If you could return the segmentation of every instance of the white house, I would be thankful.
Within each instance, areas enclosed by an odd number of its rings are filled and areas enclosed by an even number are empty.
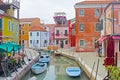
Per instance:
[[[29,35],[29,47],[34,48],[39,48],[44,47],[48,45],[48,41],[47,43],[48,40],[46,39],[47,35],[47,31],[43,28],[40,26],[33,26],[30,28]]]

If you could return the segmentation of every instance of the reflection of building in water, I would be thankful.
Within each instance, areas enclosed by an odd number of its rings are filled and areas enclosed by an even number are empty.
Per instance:
[[[73,60],[72,59],[69,59],[65,57],[58,57],[56,59],[54,59],[54,63],[55,63],[55,73],[57,76],[60,76],[63,75],[63,76],[66,75],[65,69],[66,69],[66,67],[70,67],[70,66],[78,66],[77,63]],[[57,59],[58,58],[58,59]]]

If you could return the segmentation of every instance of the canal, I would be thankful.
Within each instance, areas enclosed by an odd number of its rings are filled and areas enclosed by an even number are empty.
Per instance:
[[[63,56],[57,56],[51,55],[47,52],[50,56],[50,62],[47,69],[44,73],[37,75],[32,74],[31,70],[30,70],[25,74],[21,80],[27,80],[32,77],[34,76],[38,79],[36,80],[89,80],[89,79],[85,73],[84,72],[83,70],[81,74],[81,75],[77,77],[70,77],[66,74],[65,70],[67,66],[68,67],[74,66],[75,67],[79,65],[73,60]]]

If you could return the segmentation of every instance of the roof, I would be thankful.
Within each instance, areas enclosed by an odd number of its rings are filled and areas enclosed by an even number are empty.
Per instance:
[[[46,32],[46,30],[40,26],[32,26],[30,29],[30,31],[41,31]]]
[[[94,0],[90,1],[84,1],[76,3],[77,4],[107,4],[112,1],[115,1],[113,0]]]
[[[20,22],[31,22],[35,19],[40,19],[38,18],[22,18],[21,17]]]
[[[54,24],[45,24],[45,26],[50,27],[48,28],[53,27],[56,25]]]

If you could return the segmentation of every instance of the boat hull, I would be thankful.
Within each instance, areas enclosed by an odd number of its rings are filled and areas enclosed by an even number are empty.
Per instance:
[[[81,69],[78,67],[67,67],[66,70],[67,75],[72,77],[76,77],[80,75],[81,73]]]
[[[31,71],[35,74],[39,74],[44,72],[44,70],[45,72],[47,68],[47,64],[45,63],[36,63],[32,65],[34,66],[31,67]],[[43,65],[41,67],[41,64],[45,64]],[[40,64],[40,66],[38,65]]]

